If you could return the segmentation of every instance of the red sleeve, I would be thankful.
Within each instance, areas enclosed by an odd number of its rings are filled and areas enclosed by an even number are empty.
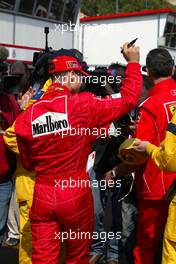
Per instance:
[[[110,96],[106,96],[105,98],[98,97],[93,95],[90,96],[90,100],[89,104],[90,114],[91,118],[89,124],[90,127],[103,126],[106,124],[116,120],[128,112],[137,105],[141,93],[142,81],[142,77],[140,69],[140,65],[137,63],[129,63],[125,74],[126,75],[124,80],[122,84],[121,92],[118,94]]]
[[[147,110],[143,108],[140,108],[139,115],[139,123],[137,124],[136,133],[134,137],[138,138],[142,140],[149,141],[151,142],[156,141],[155,139],[157,135],[157,132],[155,124],[155,120],[151,113]]]
[[[17,137],[17,141],[19,150],[19,155],[21,162],[23,166],[26,170],[30,171],[34,170],[31,154],[29,146],[28,147],[28,142],[23,139],[24,138]]]

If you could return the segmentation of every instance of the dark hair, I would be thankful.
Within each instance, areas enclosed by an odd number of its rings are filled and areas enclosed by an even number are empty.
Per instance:
[[[26,73],[28,70],[29,70],[27,64],[23,63],[25,62],[19,61],[15,61],[17,62],[13,62],[10,66],[10,72],[11,74],[17,74],[17,75],[19,74],[23,74],[23,68]],[[14,73],[14,70],[18,72],[16,73],[16,72]]]
[[[148,53],[146,60],[146,65],[148,69],[152,74],[155,78],[166,77],[170,76],[172,75],[172,71],[174,64],[174,62],[170,54],[166,49],[161,48],[157,48],[152,50]]]

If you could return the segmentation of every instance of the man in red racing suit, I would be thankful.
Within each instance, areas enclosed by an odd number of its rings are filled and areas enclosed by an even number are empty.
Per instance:
[[[33,246],[32,261],[33,264],[57,264],[60,252],[60,242],[64,239],[66,246],[66,258],[65,263],[70,264],[88,264],[88,261],[93,229],[93,207],[92,196],[89,181],[86,172],[86,165],[92,144],[96,138],[95,128],[98,129],[119,118],[126,113],[132,108],[136,106],[140,95],[142,83],[139,61],[139,48],[135,47],[128,48],[127,43],[123,45],[124,56],[128,62],[125,79],[122,86],[121,93],[112,97],[108,96],[103,99],[88,92],[78,93],[81,83],[80,74],[86,75],[78,61],[74,58],[70,56],[62,56],[53,58],[50,67],[50,73],[57,77],[59,81],[52,84],[48,91],[41,100],[35,103],[20,115],[16,120],[15,127],[20,154],[23,165],[28,170],[35,169],[36,173],[33,202],[30,214],[32,229],[32,242]],[[59,77],[63,77],[65,85],[61,84]]]

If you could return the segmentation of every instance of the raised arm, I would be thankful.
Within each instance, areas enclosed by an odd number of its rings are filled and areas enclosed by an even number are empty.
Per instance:
[[[120,93],[105,97],[105,99],[91,95],[90,102],[90,109],[91,113],[90,114],[94,116],[94,118],[91,123],[90,126],[104,125],[118,119],[137,105],[141,93],[142,83],[142,77],[140,69],[139,60],[139,47],[127,47],[128,43],[123,44],[123,55],[125,59],[126,59],[128,63],[125,75],[125,78],[122,84],[121,91]]]

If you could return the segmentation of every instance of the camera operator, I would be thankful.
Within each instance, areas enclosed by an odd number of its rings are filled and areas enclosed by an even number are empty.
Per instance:
[[[60,243],[63,237],[62,234],[67,235],[66,244],[66,262],[74,264],[81,263],[88,263],[89,253],[93,228],[93,208],[91,192],[89,186],[81,187],[77,186],[73,188],[68,187],[64,190],[54,185],[61,179],[67,181],[72,178],[76,182],[89,180],[85,170],[88,155],[91,150],[92,143],[96,138],[96,136],[90,135],[71,135],[71,128],[78,129],[79,127],[91,130],[103,126],[120,117],[136,105],[141,91],[142,81],[139,63],[139,48],[133,47],[127,48],[128,43],[123,45],[124,56],[128,62],[126,73],[126,77],[123,83],[120,95],[112,97],[108,96],[103,99],[95,96],[89,93],[78,93],[81,85],[80,75],[86,75],[76,58],[69,56],[65,56],[53,57],[50,66],[50,72],[53,76],[54,83],[40,101],[29,108],[16,119],[15,128],[21,159],[25,168],[30,170],[35,169],[36,173],[34,194],[32,207],[30,212],[30,216],[32,228],[32,235],[33,251],[32,256],[33,264],[43,261],[48,262],[57,263],[60,252]],[[76,236],[75,240],[68,237],[68,233],[71,229]],[[85,239],[76,237],[83,233],[91,235]],[[64,80],[64,85],[60,82]]]

